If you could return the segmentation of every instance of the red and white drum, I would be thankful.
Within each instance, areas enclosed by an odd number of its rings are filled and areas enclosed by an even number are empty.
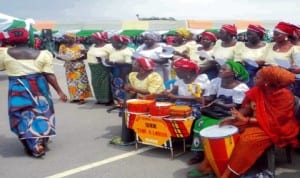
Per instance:
[[[135,120],[136,115],[143,114],[148,114],[149,112],[150,105],[152,105],[156,102],[154,100],[150,100],[136,99],[129,99],[131,100],[127,100],[126,105],[127,103],[127,110],[125,114],[126,114],[127,127],[131,129]]]
[[[228,162],[232,152],[238,140],[239,136],[238,132],[238,128],[234,126],[228,125],[224,126],[214,125],[206,128],[200,131],[200,134],[205,153],[217,177],[220,177],[223,173],[227,167]]]
[[[155,103],[150,105],[149,112],[151,116],[162,117],[170,116],[169,115],[169,109],[173,104],[174,103],[166,102],[157,102]]]
[[[133,113],[148,113],[149,111],[150,104],[151,105],[156,101],[152,100],[148,100],[136,99],[129,99],[131,100],[127,100],[126,105],[127,103],[127,108],[128,112]]]

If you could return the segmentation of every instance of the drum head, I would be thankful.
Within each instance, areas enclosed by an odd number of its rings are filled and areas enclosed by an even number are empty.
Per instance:
[[[200,135],[203,137],[210,138],[221,138],[225,137],[230,136],[238,132],[238,128],[234,126],[230,125],[221,126],[221,127],[218,125],[214,125],[203,129],[203,130],[200,131]]]
[[[125,102],[128,104],[150,104],[154,102],[153,100],[149,100],[137,99],[130,99]]]
[[[166,107],[174,105],[172,104],[174,103],[164,102],[157,102],[154,104],[158,107]]]
[[[130,103],[138,103],[140,101],[137,99],[129,99],[125,102]]]

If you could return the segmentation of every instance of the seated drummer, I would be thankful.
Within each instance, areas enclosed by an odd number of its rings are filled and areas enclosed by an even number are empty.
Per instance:
[[[255,86],[246,93],[246,97],[241,108],[237,110],[233,107],[232,112],[233,116],[222,121],[221,125],[234,125],[243,130],[240,134],[239,139],[234,148],[229,161],[227,168],[221,177],[224,178],[236,178],[242,176],[245,172],[249,170],[256,161],[264,152],[268,148],[274,144],[279,147],[283,147],[288,146],[295,147],[299,146],[299,141],[297,138],[299,131],[299,127],[294,114],[294,108],[295,104],[294,95],[287,88],[295,79],[295,75],[281,67],[275,66],[268,66],[259,70],[254,80]]]
[[[192,109],[192,115],[195,119],[199,119],[201,117],[200,106],[204,104],[202,94],[203,92],[205,96],[208,91],[207,89],[210,85],[210,81],[208,78],[207,74],[199,74],[199,68],[196,62],[192,61],[191,59],[180,58],[175,60],[172,64],[172,66],[176,73],[177,79],[170,93],[166,91],[163,94],[175,102],[176,105],[189,105]],[[198,152],[195,152],[196,158],[203,157],[203,155],[198,155]]]
[[[175,102],[176,105],[188,105],[192,107],[192,114],[195,118],[199,118],[201,116],[200,109],[201,94],[206,91],[207,87],[209,86],[210,82],[207,75],[205,74],[199,74],[199,68],[196,62],[193,61],[189,59],[184,58],[180,58],[175,60],[172,64],[172,66],[176,73],[177,77],[176,81],[171,91],[170,92],[166,91],[162,94],[170,99]]]
[[[154,99],[156,94],[157,95],[161,93],[165,90],[163,80],[159,73],[153,71],[155,64],[151,59],[147,58],[138,58],[134,60],[133,64],[132,71],[129,75],[129,84],[124,85],[124,89],[130,94],[130,98],[149,99]]]
[[[239,108],[245,96],[245,92],[249,90],[248,86],[244,83],[250,78],[245,68],[239,63],[235,62],[232,60],[228,60],[225,64],[221,66],[218,77],[212,80],[210,86],[208,90],[209,91],[208,96],[205,96],[206,103],[209,103],[206,106],[214,105],[224,112],[228,110],[228,114],[231,115],[230,110],[234,107]],[[190,164],[196,163],[202,161],[197,169],[193,169],[188,173],[188,177],[197,177],[208,174],[212,173],[211,167],[206,167],[206,164],[203,163],[202,159],[206,160],[203,151],[203,145],[201,145],[199,132],[206,127],[220,123],[222,118],[217,118],[213,115],[208,115],[208,113],[202,113],[201,118],[196,120],[193,128],[194,136],[193,141],[192,150],[198,152],[197,156],[189,161]],[[204,111],[204,107],[202,107],[203,112]]]

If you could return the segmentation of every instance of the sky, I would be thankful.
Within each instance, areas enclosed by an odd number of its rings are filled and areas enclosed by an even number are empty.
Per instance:
[[[104,20],[137,20],[136,13],[141,17],[173,17],[177,20],[193,19],[196,20],[243,20],[283,20],[300,24],[300,13],[299,9],[300,5],[300,0],[214,0],[8,0],[0,0],[0,12],[8,15],[24,19],[31,18],[37,21],[44,20],[63,22],[78,22]]]

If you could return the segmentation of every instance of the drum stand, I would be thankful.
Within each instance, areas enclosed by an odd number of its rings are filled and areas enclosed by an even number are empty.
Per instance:
[[[124,144],[128,144],[128,145],[132,143],[133,145],[134,143],[133,144],[134,140],[134,131],[131,129],[127,128],[126,122],[125,109],[124,107],[123,107],[121,115],[122,115],[122,131],[121,138],[124,143]]]
[[[171,159],[173,160],[174,158],[179,156],[185,153],[186,151],[186,142],[185,138],[177,138],[182,140],[182,152],[179,152],[175,154],[174,153],[173,141],[171,137],[163,146],[160,146],[147,143],[140,141],[138,134],[136,132],[136,138],[135,147],[137,151],[138,148],[140,143],[141,144],[148,145],[162,148],[166,149],[170,149],[171,155]]]
[[[107,109],[107,112],[110,113],[113,111],[118,109],[119,115],[121,118],[122,116],[121,137],[116,137],[111,140],[110,143],[122,146],[126,146],[134,144],[134,132],[132,129],[128,129],[126,125],[126,115],[125,117],[126,104],[122,104],[124,105],[118,105],[111,108]],[[124,99],[124,103],[126,103],[126,96]]]
[[[156,147],[167,149],[169,149],[171,153],[171,159],[173,159],[178,156],[181,155],[186,152],[186,139],[188,139],[190,135],[190,130],[194,119],[195,118],[191,116],[189,117],[183,118],[178,120],[174,119],[163,119],[163,124],[162,124],[156,128],[160,130],[164,130],[168,129],[169,133],[166,133],[164,137],[159,137],[163,139],[161,139],[153,134],[153,137],[151,137],[151,130],[147,135],[147,130],[139,132],[139,128],[135,130],[136,149],[138,149],[139,143],[146,145],[150,145]],[[147,119],[151,117],[147,116],[143,118],[143,116],[140,117],[144,119],[146,119],[140,123],[144,123]],[[175,153],[174,148],[176,148],[179,147],[181,150]],[[147,122],[151,123],[151,119]],[[159,122],[156,123],[159,125]],[[148,140],[146,138],[147,136]],[[155,121],[154,124],[155,126]]]
[[[174,156],[176,157],[181,155],[185,153],[186,151],[186,145],[185,138],[182,138],[182,145],[183,143],[182,147],[183,145],[182,149],[183,148],[182,152],[179,152],[174,155],[174,151],[173,145],[172,142],[172,137],[169,141],[171,154],[171,159],[174,159]]]

